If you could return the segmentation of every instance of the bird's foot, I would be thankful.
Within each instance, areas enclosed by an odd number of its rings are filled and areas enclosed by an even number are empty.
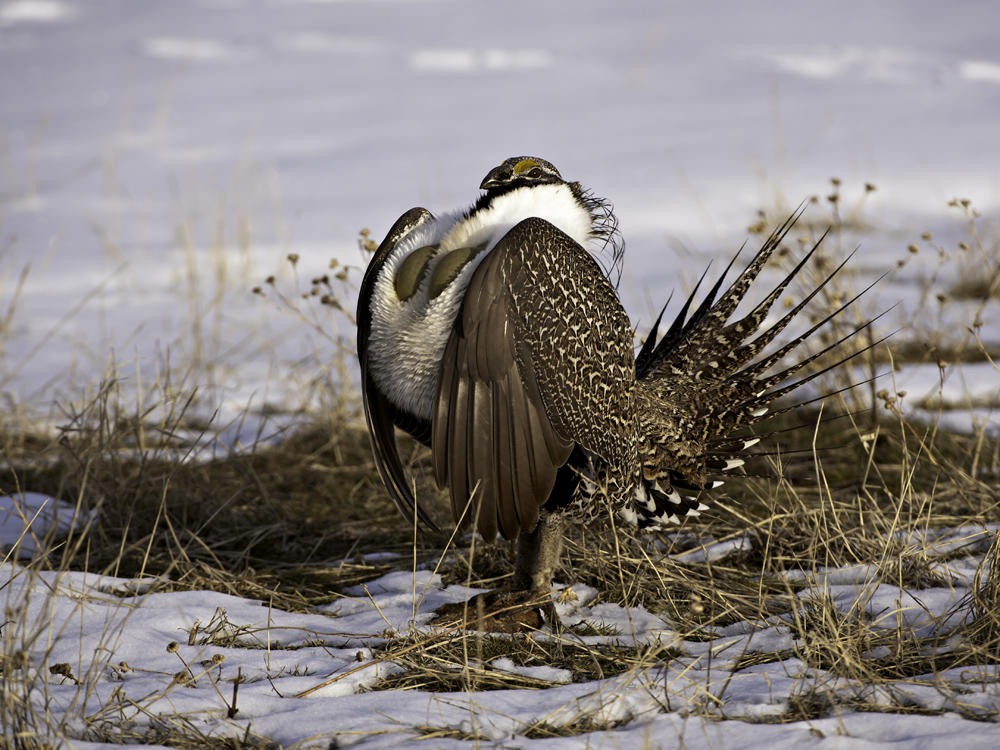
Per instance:
[[[445,604],[435,610],[437,617],[433,624],[444,626],[462,624],[465,629],[501,633],[527,632],[537,630],[547,624],[553,631],[559,631],[560,623],[550,592],[524,590],[516,591],[500,589],[476,595],[467,601]]]

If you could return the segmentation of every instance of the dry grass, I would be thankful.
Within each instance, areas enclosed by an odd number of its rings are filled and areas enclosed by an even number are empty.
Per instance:
[[[557,579],[593,585],[602,601],[646,608],[663,616],[683,641],[709,641],[724,626],[785,619],[796,639],[793,648],[743,652],[734,669],[793,657],[860,687],[852,700],[819,684],[803,687],[776,720],[790,721],[827,715],[838,706],[870,710],[919,711],[919,707],[875,701],[866,690],[891,689],[953,666],[995,663],[1000,653],[1000,542],[995,539],[967,603],[972,615],[948,637],[918,635],[904,625],[876,628],[861,607],[846,613],[826,598],[799,596],[807,581],[787,574],[855,565],[870,565],[880,579],[910,591],[944,583],[927,548],[910,542],[910,532],[983,523],[1000,516],[1000,440],[983,430],[964,435],[904,420],[896,396],[867,392],[859,401],[832,404],[822,412],[799,410],[778,423],[780,443],[748,466],[749,478],[727,484],[712,512],[665,542],[602,528],[574,529]],[[508,576],[510,550],[506,544],[451,544],[444,534],[414,534],[386,497],[373,465],[357,395],[347,386],[324,393],[322,405],[276,436],[261,434],[253,444],[205,458],[219,425],[206,421],[195,390],[165,380],[148,387],[140,403],[111,379],[65,412],[58,434],[32,432],[24,423],[0,421],[0,495],[29,490],[73,500],[90,526],[49,543],[28,570],[84,570],[124,577],[153,578],[152,590],[205,589],[259,599],[284,610],[303,611],[335,599],[344,588],[414,564],[436,564],[445,581],[494,588]],[[504,636],[454,630],[435,635],[405,634],[390,638],[376,655],[403,668],[375,685],[374,690],[476,691],[549,687],[548,682],[490,667],[500,655],[520,666],[551,666],[568,670],[573,682],[600,679],[667,664],[680,653],[675,646],[587,644],[580,636],[611,633],[598,622],[556,636]],[[43,633],[7,614],[1,668],[5,686],[0,704],[0,725],[13,747],[42,747],[47,718],[24,698],[30,687],[23,661]],[[310,300],[349,318],[348,290],[357,271],[341,267],[310,281],[305,291],[284,291],[270,278],[258,292],[314,325]],[[192,748],[221,746],[185,717],[173,717],[138,733],[109,719],[101,739]],[[190,637],[197,643],[249,647],[249,635],[221,619],[200,626]],[[668,554],[726,540],[746,540],[740,551],[714,562],[688,562]],[[931,356],[955,362],[972,340],[988,360],[996,354],[971,325],[968,339],[934,341]],[[525,737],[563,736],[613,727],[580,720],[570,725],[537,724]],[[916,358],[923,341],[893,342],[891,356],[875,349],[866,366]],[[830,203],[838,232],[864,223],[853,213],[841,219],[839,184]],[[850,280],[832,285],[824,302],[829,310],[850,292]],[[722,699],[706,688],[704,715],[718,719]],[[249,733],[223,745],[250,749],[269,745]],[[407,443],[406,452],[416,467],[426,462],[422,451]],[[399,552],[401,561],[368,561],[366,555]],[[981,240],[976,247],[995,260],[997,250]],[[350,371],[349,355],[343,352],[335,370]],[[440,728],[426,727],[427,738],[444,736]],[[67,675],[83,685],[93,676]],[[995,293],[993,280],[982,305]]]
[[[457,692],[523,688],[545,688],[551,686],[551,681],[491,668],[492,661],[500,657],[511,659],[517,667],[556,666],[569,672],[572,682],[584,682],[613,676],[629,671],[636,671],[645,665],[677,655],[677,650],[660,646],[628,647],[613,645],[589,645],[575,638],[573,631],[560,636],[542,639],[525,634],[491,635],[476,631],[459,630],[425,644],[401,656],[394,656],[395,652],[412,644],[405,639],[391,642],[380,652],[405,670],[378,682],[374,689],[416,689],[435,692]]]
[[[362,419],[333,419],[288,432],[280,441],[206,461],[195,460],[200,444],[208,439],[206,428],[186,421],[183,402],[152,424],[136,413],[126,416],[117,409],[115,384],[108,385],[66,424],[57,438],[19,440],[18,450],[5,449],[6,467],[0,471],[0,493],[13,493],[25,488],[63,498],[79,498],[81,510],[98,512],[99,521],[89,530],[86,545],[56,545],[41,563],[58,568],[85,569],[121,576],[162,576],[179,588],[208,588],[262,599],[274,595],[276,606],[298,610],[329,599],[337,589],[375,577],[388,568],[360,561],[366,552],[410,551],[412,533],[398,520],[374,470]],[[422,553],[430,554],[438,540],[431,537]]]

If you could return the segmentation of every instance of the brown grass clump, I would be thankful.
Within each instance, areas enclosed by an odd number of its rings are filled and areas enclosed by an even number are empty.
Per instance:
[[[277,607],[301,609],[330,599],[338,589],[373,578],[389,569],[384,563],[364,563],[365,553],[395,551],[410,557],[413,533],[399,519],[374,470],[363,421],[356,415],[333,415],[325,422],[291,430],[251,448],[202,461],[198,453],[210,440],[207,428],[186,417],[186,400],[154,421],[141,413],[123,414],[117,407],[118,388],[112,382],[70,418],[57,438],[23,443],[16,451],[8,447],[6,466],[0,470],[0,494],[17,493],[21,488],[77,500],[82,513],[97,513],[84,544],[65,543],[48,549],[43,564],[59,568],[86,569],[121,576],[159,576],[173,588],[207,588],[250,597],[273,598]],[[422,540],[420,555],[431,554],[438,539]]]

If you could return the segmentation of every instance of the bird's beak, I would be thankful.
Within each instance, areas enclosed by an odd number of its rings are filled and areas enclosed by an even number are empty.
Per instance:
[[[488,190],[488,189],[500,186],[504,181],[502,178],[504,171],[504,166],[499,166],[490,171],[482,181],[480,187],[481,190]]]

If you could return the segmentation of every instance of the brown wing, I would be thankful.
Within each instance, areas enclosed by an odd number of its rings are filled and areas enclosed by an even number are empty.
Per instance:
[[[437,527],[413,496],[399,454],[395,434],[395,409],[377,388],[369,370],[368,353],[368,340],[371,329],[371,302],[375,281],[382,266],[399,241],[422,223],[432,218],[431,214],[423,208],[413,208],[401,216],[392,227],[370,261],[360,288],[357,313],[358,353],[361,370],[361,384],[364,409],[377,470],[393,501],[409,522],[413,524],[415,512],[419,520],[433,528]]]
[[[475,501],[467,512],[485,539],[492,539],[498,530],[508,539],[533,529],[555,483],[556,474],[577,444],[619,469],[635,459],[635,431],[631,404],[634,369],[631,327],[614,290],[592,257],[572,239],[541,218],[524,220],[505,235],[474,272],[445,351],[430,444],[438,486],[449,486],[455,519],[461,518],[471,495]]]

